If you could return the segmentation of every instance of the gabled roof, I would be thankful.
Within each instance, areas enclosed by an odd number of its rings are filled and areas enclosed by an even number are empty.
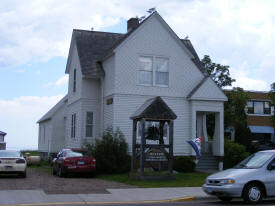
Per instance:
[[[45,121],[50,120],[55,113],[62,107],[65,105],[66,105],[68,99],[68,95],[65,96],[53,107],[40,119],[36,122],[39,123],[41,123]]]
[[[157,12],[154,12],[139,24],[136,28],[125,34],[105,32],[92,31],[82,30],[78,30],[74,29],[72,37],[72,43],[75,43],[77,50],[81,67],[82,74],[88,76],[97,77],[104,76],[104,71],[102,68],[101,62],[106,58],[112,54],[114,49],[116,48],[133,33],[152,16],[155,15],[164,22],[164,21]],[[180,39],[175,34],[176,38],[183,43],[183,47],[187,49],[187,50],[192,56],[192,60],[199,69],[203,72],[200,62],[200,60],[190,40],[186,39]],[[66,73],[68,73],[69,57],[68,59]],[[173,33],[175,32],[170,29]],[[70,52],[71,54],[71,47]]]
[[[113,33],[102,32],[90,31],[78,30],[74,30],[73,33],[73,37],[75,41],[77,49],[81,67],[82,73],[83,75],[100,76],[104,75],[103,71],[100,64],[98,63],[112,47],[112,46],[124,36],[123,34]]]
[[[7,133],[0,131],[0,135],[1,135],[5,136]]]
[[[164,101],[161,97],[157,96],[157,97],[146,100],[144,104],[131,116],[131,119],[141,119],[143,118],[157,120],[173,120],[177,118],[176,114],[170,108]]]
[[[228,100],[227,97],[218,85],[208,76],[207,76],[203,78],[192,91],[188,94],[187,98],[191,100],[207,100],[222,101],[226,101]]]

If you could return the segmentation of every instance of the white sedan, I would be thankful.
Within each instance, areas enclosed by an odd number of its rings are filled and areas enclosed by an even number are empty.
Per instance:
[[[26,169],[27,165],[26,161],[22,155],[21,152],[17,151],[5,150],[0,150],[0,173],[3,174],[19,174],[20,176],[25,178],[26,176]]]

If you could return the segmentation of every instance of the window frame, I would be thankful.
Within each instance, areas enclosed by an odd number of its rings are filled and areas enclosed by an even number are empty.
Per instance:
[[[76,113],[73,113],[71,116],[71,138],[75,138],[75,137],[76,131],[75,133],[76,129]]]
[[[76,92],[76,69],[74,69],[73,76],[73,92]]]
[[[252,108],[251,106],[249,107],[247,102],[247,110],[246,114],[248,115],[255,116],[271,116],[272,114],[272,106],[270,104],[271,101],[270,100],[266,100],[252,99],[253,100],[249,100],[247,101],[252,103]],[[255,102],[262,103],[262,111],[264,112],[260,113],[255,113],[254,110],[255,106]],[[269,103],[269,108],[266,108],[265,105],[267,103]],[[269,113],[265,113],[266,109],[268,109]]]
[[[154,57],[154,59],[153,63],[155,63],[155,72],[154,70],[155,76],[154,74],[155,78],[155,86],[165,87],[169,87],[169,58],[167,57],[161,57],[158,56]],[[167,72],[158,71],[157,64],[157,59],[166,59],[167,61]],[[168,81],[167,85],[165,84],[158,84],[157,81],[157,72],[162,73],[167,73],[168,77]]]
[[[137,81],[137,85],[142,86],[159,87],[163,87],[168,88],[170,83],[170,63],[170,57],[166,56],[156,55],[148,55],[140,54],[137,59],[138,63],[138,70]],[[139,59],[143,57],[144,58],[151,58],[152,60],[152,84],[144,84],[140,82],[140,71],[147,71],[145,70],[141,70],[141,63]],[[160,58],[167,59],[167,65],[168,81],[167,85],[161,84],[157,84],[156,81],[156,73],[158,72],[157,69],[157,58]]]
[[[86,119],[85,130],[85,134],[87,138],[90,138],[94,136],[93,134],[94,130],[93,132],[94,128],[94,112],[90,111],[87,111],[86,114]],[[92,116],[90,125],[88,122],[88,114],[91,114]],[[88,127],[91,127],[91,135],[88,136]]]

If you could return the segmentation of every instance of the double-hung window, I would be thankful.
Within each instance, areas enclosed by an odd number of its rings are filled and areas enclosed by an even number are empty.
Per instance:
[[[154,86],[168,86],[169,84],[169,73],[168,62],[168,58],[151,56],[141,56],[143,57],[139,57],[139,84],[141,85]]]
[[[73,115],[72,113],[71,120],[71,137],[74,138],[75,138],[75,134],[76,120],[76,113],[74,113]]]
[[[139,83],[145,85],[152,85],[153,83],[153,58],[151,57],[140,57],[139,60],[140,67],[139,72]]]
[[[168,64],[168,59],[166,58],[155,58],[156,66],[156,73],[155,78],[156,76],[156,82],[155,80],[156,85],[163,85],[168,86],[169,79]]]
[[[93,112],[87,112],[86,119],[86,137],[93,137]]]

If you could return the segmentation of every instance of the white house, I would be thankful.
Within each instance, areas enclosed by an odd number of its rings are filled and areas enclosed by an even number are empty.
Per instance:
[[[0,132],[0,150],[5,150],[6,148],[6,143],[4,139],[6,135],[6,133],[1,131]]]
[[[180,39],[156,11],[141,22],[136,18],[131,18],[128,22],[126,34],[79,30],[73,30],[72,38],[65,73],[69,75],[68,94],[51,110],[39,121],[39,152],[44,153],[52,153],[63,147],[81,147],[84,142],[90,142],[99,137],[107,127],[119,128],[124,134],[131,149],[132,139],[132,124],[130,117],[145,101],[153,97],[160,96],[175,113],[177,117],[174,123],[174,155],[194,155],[193,151],[186,141],[197,136],[204,136],[203,150],[217,157],[221,160],[224,154],[224,140],[223,105],[227,98],[219,87],[208,77],[202,71],[199,58],[189,39]],[[206,130],[206,113],[215,113],[216,119],[215,135],[212,142],[208,141]]]

